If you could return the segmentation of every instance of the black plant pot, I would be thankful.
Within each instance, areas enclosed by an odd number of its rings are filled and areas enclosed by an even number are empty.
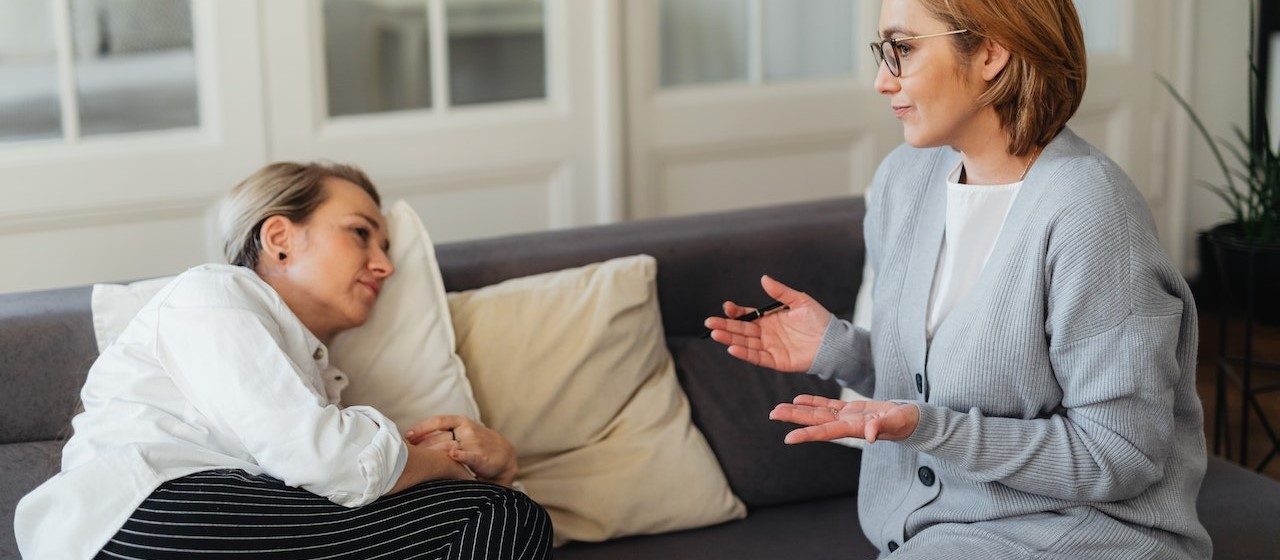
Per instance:
[[[1207,238],[1213,250],[1223,293],[1217,299],[1247,313],[1251,310],[1254,318],[1263,323],[1280,325],[1280,244],[1261,244],[1243,239],[1241,226],[1236,223],[1227,223],[1216,226],[1208,232]]]

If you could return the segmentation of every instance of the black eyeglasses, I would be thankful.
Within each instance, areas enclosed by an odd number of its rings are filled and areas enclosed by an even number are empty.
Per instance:
[[[899,47],[899,43],[905,41],[966,33],[968,29],[961,29],[940,33],[891,39],[869,43],[877,66],[883,61],[893,76],[901,78],[901,67]]]

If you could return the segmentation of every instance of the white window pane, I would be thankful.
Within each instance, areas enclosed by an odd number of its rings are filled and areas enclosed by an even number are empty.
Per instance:
[[[1120,49],[1120,33],[1119,22],[1122,3],[1116,0],[1074,0],[1080,17],[1085,37],[1086,47],[1089,54],[1093,55],[1118,53]]]
[[[448,0],[447,7],[450,100],[453,105],[458,105],[541,98],[546,96],[546,63],[545,59],[544,6],[540,0]]]
[[[661,0],[661,85],[668,86],[739,81],[746,81],[748,73],[748,35],[747,30],[748,8],[746,0]]]
[[[325,61],[329,116],[336,116],[425,108],[431,105],[430,55],[427,0],[324,0]]]
[[[778,81],[852,74],[853,69],[852,34],[856,26],[854,0],[764,0],[764,69],[766,81]]]
[[[51,5],[45,0],[4,0],[0,5],[0,142],[61,137],[61,126],[57,63],[55,50]]]
[[[82,134],[87,135],[167,129],[198,126],[197,75],[192,40],[191,6],[189,0],[72,0],[72,36],[75,53],[75,71],[79,100]]]

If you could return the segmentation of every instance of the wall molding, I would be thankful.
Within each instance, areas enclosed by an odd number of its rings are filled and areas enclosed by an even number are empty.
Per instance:
[[[221,197],[198,196],[174,199],[152,199],[122,204],[64,208],[27,212],[0,214],[0,235],[7,235],[163,221],[205,216]]]

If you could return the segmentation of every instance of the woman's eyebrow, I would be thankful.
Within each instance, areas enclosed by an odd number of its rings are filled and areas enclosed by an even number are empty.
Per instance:
[[[894,25],[881,29],[880,34],[881,38],[885,40],[891,39],[895,34],[904,37],[915,36],[915,33],[902,27]]]
[[[362,218],[368,222],[371,227],[375,230],[380,230],[381,228],[378,222],[367,214],[360,212],[354,212],[350,215]]]

